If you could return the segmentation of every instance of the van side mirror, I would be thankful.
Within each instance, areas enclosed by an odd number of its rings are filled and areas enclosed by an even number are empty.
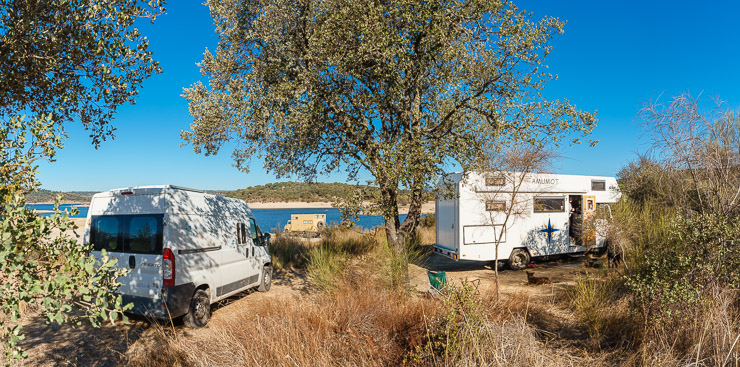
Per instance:
[[[263,238],[262,245],[265,246],[269,246],[271,237],[270,233],[265,233],[263,234]]]

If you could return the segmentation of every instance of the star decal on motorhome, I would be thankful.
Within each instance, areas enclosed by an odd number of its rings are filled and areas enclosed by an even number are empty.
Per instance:
[[[547,234],[548,243],[549,245],[552,239],[552,233],[555,232],[559,231],[559,229],[555,229],[551,224],[550,219],[548,219],[548,223],[545,229],[538,231]]]

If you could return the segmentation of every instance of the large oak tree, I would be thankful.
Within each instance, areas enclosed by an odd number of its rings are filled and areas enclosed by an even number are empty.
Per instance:
[[[197,151],[215,155],[227,141],[237,142],[233,155],[237,167],[247,172],[251,158],[263,158],[265,168],[278,176],[293,175],[310,180],[318,174],[346,168],[352,176],[362,170],[370,173],[381,190],[377,204],[384,215],[388,241],[400,246],[406,236],[416,231],[424,192],[433,186],[445,167],[455,163],[469,170],[500,144],[555,142],[591,133],[596,120],[592,113],[582,111],[566,100],[548,100],[541,95],[546,82],[555,79],[544,63],[553,36],[563,31],[563,21],[548,17],[535,21],[509,1],[475,0],[213,0],[208,2],[220,38],[215,52],[206,51],[200,67],[209,84],[196,83],[184,91],[194,122],[181,136]],[[401,224],[398,217],[398,188],[411,189],[410,213]]]

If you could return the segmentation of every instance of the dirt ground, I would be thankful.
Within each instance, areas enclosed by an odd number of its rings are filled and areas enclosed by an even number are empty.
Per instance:
[[[174,327],[181,337],[206,339],[212,333],[220,332],[210,325],[198,330],[187,329],[179,322],[172,326],[161,323],[153,323],[143,318],[133,317],[129,325],[118,324],[112,325],[108,324],[99,329],[84,325],[79,327],[48,325],[42,317],[37,316],[24,319],[26,339],[21,344],[30,356],[19,364],[25,366],[53,366],[60,365],[113,366],[125,361],[124,354],[138,340],[145,341],[153,335],[153,328]],[[540,277],[549,277],[553,283],[547,285],[531,286],[526,284],[525,271],[500,270],[501,291],[503,296],[527,297],[527,304],[544,306],[551,315],[542,318],[569,320],[568,310],[555,304],[556,300],[561,297],[566,286],[572,285],[576,278],[587,273],[594,273],[602,270],[584,266],[585,257],[535,263],[530,270]],[[482,294],[495,291],[494,270],[487,264],[475,262],[457,262],[435,254],[430,254],[421,266],[410,265],[411,286],[415,288],[418,295],[423,295],[429,288],[426,270],[445,271],[449,282],[456,284],[463,282],[473,282]],[[213,307],[212,319],[226,321],[235,315],[245,312],[253,305],[269,298],[294,298],[297,302],[310,294],[305,275],[298,273],[276,274],[272,288],[268,293],[246,292],[221,302]],[[569,327],[564,324],[537,326],[546,333],[560,333]],[[224,324],[213,321],[212,325]],[[573,335],[573,340],[578,339],[578,335]]]

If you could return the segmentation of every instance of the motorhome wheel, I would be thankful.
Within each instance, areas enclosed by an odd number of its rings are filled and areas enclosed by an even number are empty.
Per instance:
[[[183,319],[185,326],[192,328],[200,328],[206,325],[209,320],[211,311],[210,308],[210,302],[208,293],[204,290],[200,289],[196,291],[191,300],[188,312]]]
[[[512,270],[520,270],[524,269],[528,267],[530,262],[530,258],[528,252],[523,249],[514,249],[510,255],[509,264]]]

